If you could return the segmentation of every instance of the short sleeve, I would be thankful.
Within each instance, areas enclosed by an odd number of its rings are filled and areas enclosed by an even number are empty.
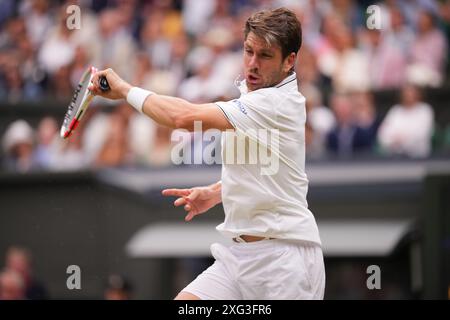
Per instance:
[[[217,102],[215,103],[223,112],[233,127],[237,130],[242,131],[246,131],[250,129],[268,129],[277,128],[277,116],[274,104],[274,98],[267,94],[257,92],[244,95],[237,99],[226,102]]]

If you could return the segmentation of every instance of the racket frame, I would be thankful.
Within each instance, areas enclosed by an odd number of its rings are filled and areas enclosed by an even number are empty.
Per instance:
[[[62,138],[66,139],[71,136],[78,126],[80,122],[92,100],[94,96],[89,89],[86,88],[82,97],[80,97],[81,89],[82,91],[85,86],[89,86],[93,76],[97,69],[91,67],[84,72],[82,78],[78,84],[74,94],[70,103],[64,119],[60,134]],[[81,98],[82,104],[75,110],[78,100],[79,102]],[[75,114],[72,118],[72,115],[75,111]]]

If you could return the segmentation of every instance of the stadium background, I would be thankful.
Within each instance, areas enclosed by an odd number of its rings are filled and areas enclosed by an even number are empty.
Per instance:
[[[404,1],[298,0],[262,1],[253,0],[55,1],[37,0],[23,1],[1,0],[0,5],[0,207],[0,285],[0,298],[100,299],[114,297],[138,299],[170,299],[197,274],[211,263],[209,243],[222,240],[213,228],[223,219],[221,206],[187,224],[183,222],[183,213],[172,208],[171,201],[160,196],[163,187],[187,187],[213,182],[221,175],[218,165],[173,165],[170,158],[172,147],[170,130],[157,126],[125,104],[116,104],[97,98],[74,136],[68,142],[59,139],[59,129],[69,100],[81,74],[87,66],[111,67],[132,83],[163,94],[180,96],[194,102],[205,102],[234,98],[238,93],[234,84],[241,71],[242,27],[248,15],[261,8],[285,5],[296,11],[303,25],[303,44],[297,66],[300,89],[307,98],[307,171],[310,182],[309,204],[318,221],[324,244],[327,272],[326,299],[371,299],[450,298],[450,104],[448,53],[450,30],[450,1]],[[66,285],[68,265],[78,265],[81,269],[81,290],[69,290]],[[81,29],[67,29],[67,7],[73,3],[81,7]],[[366,285],[369,265],[378,265],[381,271],[381,290],[369,290]],[[366,7],[377,4],[382,22],[380,30],[368,30]],[[28,290],[19,287],[22,281]]]

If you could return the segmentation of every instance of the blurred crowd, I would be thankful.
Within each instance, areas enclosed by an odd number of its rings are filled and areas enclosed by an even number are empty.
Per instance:
[[[199,103],[230,99],[239,96],[235,83],[242,71],[243,25],[250,14],[262,8],[285,6],[295,11],[302,22],[303,42],[297,64],[300,91],[306,96],[308,119],[306,129],[307,157],[319,159],[330,155],[347,158],[360,154],[391,155],[421,158],[431,155],[436,122],[433,108],[423,98],[422,87],[441,88],[448,80],[448,45],[450,37],[450,1],[416,0],[357,1],[351,0],[164,0],[57,1],[37,0],[19,1],[1,0],[0,5],[0,102],[9,103],[47,99],[66,101],[71,97],[81,75],[88,66],[111,67],[134,85],[143,87],[161,94],[178,96]],[[2,139],[4,169],[24,172],[35,169],[63,170],[107,166],[144,165],[157,167],[171,165],[171,130],[156,125],[124,104],[114,105],[111,112],[102,112],[101,105],[109,102],[96,98],[96,103],[75,135],[67,142],[59,138],[59,119],[44,117],[35,128],[21,119],[10,123]],[[381,90],[398,90],[398,102],[381,118],[372,93]],[[81,9],[81,28],[73,31],[67,27],[67,6],[77,4]],[[378,5],[381,21],[380,29],[367,29],[367,6],[374,3]],[[450,127],[444,129],[450,138]]]
[[[43,300],[51,298],[49,294],[47,286],[35,277],[34,266],[31,252],[28,248],[12,245],[6,251],[3,269],[0,268],[0,300]],[[101,284],[103,291],[102,298],[106,300],[128,300],[132,298],[134,289],[128,278],[120,274],[112,273],[106,277],[105,282]]]
[[[48,298],[48,292],[44,285],[39,282],[34,276],[33,271],[32,257],[30,251],[26,248],[15,246],[10,246],[6,252],[5,263],[3,270],[0,269],[0,300],[40,300]]]

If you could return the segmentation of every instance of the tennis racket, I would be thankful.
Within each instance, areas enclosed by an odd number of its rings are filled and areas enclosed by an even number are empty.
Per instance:
[[[71,136],[76,129],[90,104],[94,96],[88,88],[93,77],[97,69],[93,67],[91,67],[84,72],[72,98],[64,118],[60,133],[62,138],[66,139]],[[108,91],[110,88],[106,78],[104,77],[100,77],[99,82],[100,89],[103,91]]]

